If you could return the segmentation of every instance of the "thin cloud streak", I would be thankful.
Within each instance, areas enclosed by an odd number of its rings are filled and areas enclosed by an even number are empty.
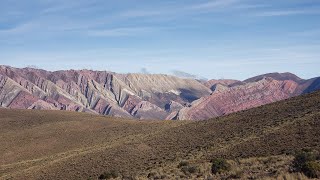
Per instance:
[[[180,6],[166,7],[162,9],[158,7],[157,9],[149,9],[130,11],[126,11],[119,14],[118,15],[119,17],[128,18],[136,18],[149,17],[164,16],[168,16],[172,17],[172,15],[182,16],[184,15],[196,13],[200,12],[201,13],[204,11],[217,11],[226,10],[228,11],[233,8],[236,9],[247,9],[263,7],[263,6],[256,4],[244,4],[238,3],[241,1],[239,0],[217,0],[213,1],[209,1],[204,3],[191,4],[183,6]]]
[[[256,13],[255,16],[266,17],[283,16],[302,15],[306,15],[311,14],[309,15],[316,14],[320,14],[320,10],[282,10],[280,11],[268,11]]]
[[[141,35],[142,34],[149,33],[154,30],[154,28],[146,27],[134,27],[130,28],[117,28],[113,29],[99,30],[92,30],[88,31],[88,35],[91,36],[109,37],[129,36]]]
[[[53,14],[68,10],[72,10],[77,9],[77,11],[82,11],[85,9],[90,9],[92,4],[94,4],[95,0],[88,1],[80,0],[67,0],[59,1],[61,0],[56,0],[54,1],[48,1],[44,3],[44,4],[48,6],[40,11],[40,14]]]
[[[223,8],[231,6],[239,2],[239,0],[216,0],[214,1],[210,1],[205,3],[199,4],[194,5],[189,7],[188,9],[193,9],[195,10],[208,9],[218,8],[225,7]]]
[[[31,30],[34,29],[35,25],[34,23],[30,22],[26,23],[24,23],[11,28],[5,29],[0,29],[0,35],[13,35],[23,33]]]

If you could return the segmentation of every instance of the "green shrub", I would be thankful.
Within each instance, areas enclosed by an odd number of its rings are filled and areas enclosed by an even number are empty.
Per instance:
[[[212,162],[212,166],[211,170],[213,174],[221,173],[225,172],[230,171],[231,166],[225,159],[217,158],[211,161]]]
[[[318,153],[317,152],[307,151],[303,151],[296,154],[292,164],[292,167],[295,172],[301,172],[305,174],[307,176],[311,178],[320,178],[320,163],[318,162],[317,161],[318,157]]]
[[[109,171],[111,172],[106,172],[100,175],[99,178],[100,179],[110,179],[119,177],[119,174],[115,171]]]

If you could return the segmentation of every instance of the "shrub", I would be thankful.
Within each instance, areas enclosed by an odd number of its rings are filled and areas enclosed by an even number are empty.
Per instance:
[[[189,162],[187,161],[181,161],[178,166],[178,168],[185,167],[183,166],[188,166],[189,164]]]
[[[155,172],[150,172],[147,176],[147,178],[151,179],[152,178],[156,177],[157,175],[157,173]]]
[[[212,162],[212,166],[211,170],[213,174],[215,174],[225,172],[230,170],[231,166],[225,159],[217,158],[211,161]]]
[[[241,179],[241,178],[243,175],[243,171],[239,170],[232,172],[231,173],[227,179]]]
[[[318,161],[317,163],[318,153],[310,151],[303,151],[296,154],[292,164],[293,171],[297,172],[301,172],[303,173],[310,178],[320,178],[320,164]]]
[[[185,174],[193,174],[197,172],[199,172],[199,168],[196,166],[191,166],[188,161],[181,161],[178,166],[178,168],[181,168],[181,171]]]
[[[194,173],[198,172],[198,168],[195,166],[183,166],[181,169],[184,174],[194,174]]]
[[[312,162],[308,162],[307,161],[306,166],[304,170],[304,174],[309,177],[312,178],[320,178],[320,163],[315,161],[310,161]]]
[[[109,171],[111,172],[106,172],[100,175],[99,178],[100,179],[107,179],[116,178],[120,175],[115,171]]]

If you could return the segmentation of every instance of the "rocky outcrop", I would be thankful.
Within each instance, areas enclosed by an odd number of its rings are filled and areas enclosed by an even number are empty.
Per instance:
[[[228,87],[233,85],[233,84],[241,82],[241,81],[230,79],[221,79],[217,80],[213,79],[214,80],[210,80],[204,83],[205,86],[209,88],[213,91],[218,88],[215,88],[219,85],[224,87]]]
[[[185,120],[202,120],[223,115],[255,107],[274,102],[292,97],[297,88],[300,85],[294,81],[290,80],[281,81],[275,80],[271,78],[265,78],[261,80],[256,82],[247,83],[243,85],[232,87],[227,90],[219,92],[214,93],[210,96],[202,98],[192,103],[191,107],[184,108],[179,112],[178,119]]]
[[[191,102],[201,97],[209,95],[212,91],[206,87],[196,80],[192,79],[184,79],[173,76],[168,75],[154,74],[129,74],[127,75],[118,75],[119,78],[123,80],[128,87],[133,90],[133,92],[137,95],[142,99],[150,102],[162,108],[168,103],[172,100],[181,103],[187,102]]]
[[[34,96],[20,85],[8,77],[7,77],[0,75],[0,103],[2,107],[16,108],[19,109],[25,109],[32,105],[32,104],[38,100],[38,98]]]
[[[146,101],[141,101],[141,102],[137,104],[133,110],[131,111],[131,115],[132,115],[140,119],[149,119],[151,120],[155,118],[153,117],[158,117],[158,119],[165,119],[167,116],[167,112],[162,109],[159,107]]]
[[[171,102],[165,105],[165,110],[168,112],[172,112],[181,110],[184,106],[177,102],[173,101],[171,101]]]
[[[38,101],[38,98],[29,93],[25,91],[20,91],[11,102],[8,106],[9,108],[22,109],[28,109],[34,102]]]
[[[230,87],[226,85],[218,84],[216,84],[212,86],[211,89],[213,92],[214,93],[222,92],[228,90]]]
[[[129,95],[127,99],[123,105],[122,108],[128,112],[131,113],[136,106],[142,101],[142,99],[136,96],[130,95]]]
[[[32,105],[27,108],[27,109],[31,109],[44,110],[59,110],[58,108],[53,105],[46,102],[42,100],[37,100],[39,101],[34,102]]]

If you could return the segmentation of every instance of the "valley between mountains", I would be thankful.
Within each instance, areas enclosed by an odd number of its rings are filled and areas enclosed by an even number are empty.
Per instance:
[[[6,66],[0,66],[0,106],[4,108],[17,109],[62,110],[92,113],[117,117],[138,119],[167,120],[203,120],[236,112],[271,103],[314,91],[320,89],[320,78],[302,79],[291,73],[272,73],[250,78],[244,81],[232,80],[228,79],[203,81],[204,80],[186,79],[168,75],[154,74],[120,74],[112,72],[103,71],[81,70],[72,70],[56,71],[52,72],[44,70],[31,68],[17,68]]]

